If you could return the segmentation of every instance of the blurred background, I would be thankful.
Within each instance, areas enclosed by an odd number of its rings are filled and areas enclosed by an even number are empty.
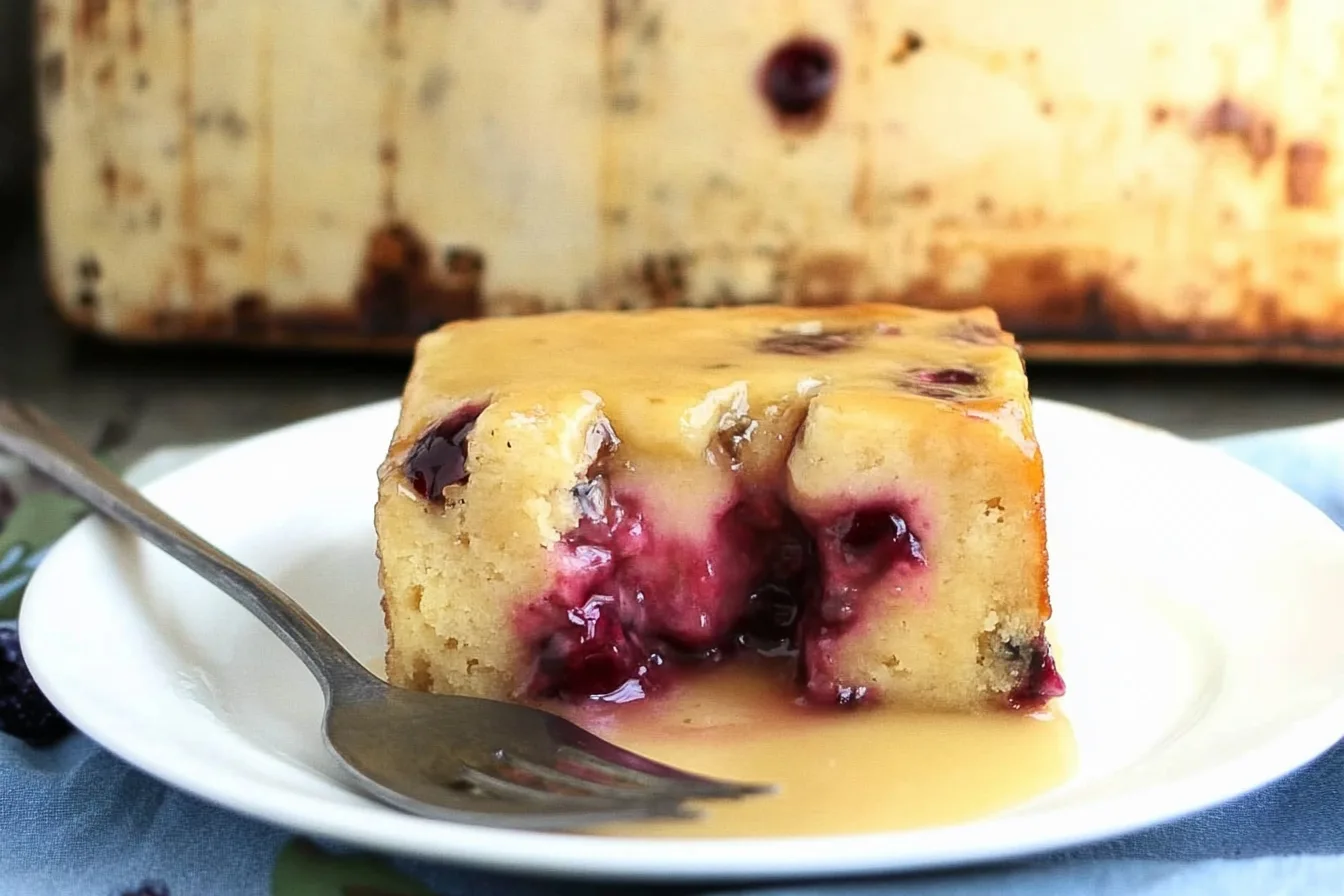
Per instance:
[[[1196,28],[1193,1],[1129,4],[1133,21],[1087,21],[1039,0],[1010,15],[969,3],[718,5],[627,0],[299,0],[281,5],[252,0],[5,0],[0,18],[0,386],[37,402],[111,456],[126,461],[156,446],[224,440],[399,392],[415,334],[461,314],[774,300],[808,305],[875,295],[944,306],[991,300],[1025,341],[1035,395],[1085,404],[1198,437],[1335,418],[1344,410],[1344,297],[1333,151],[1340,142],[1329,96],[1344,86],[1344,73],[1325,65],[1276,66],[1274,54],[1309,54],[1313,22],[1275,20],[1289,4],[1227,2],[1219,28]]]

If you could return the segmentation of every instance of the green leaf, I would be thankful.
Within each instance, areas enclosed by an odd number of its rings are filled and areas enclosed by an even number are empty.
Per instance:
[[[433,892],[419,882],[398,872],[384,858],[368,853],[337,855],[328,853],[306,838],[294,838],[283,846],[277,857],[272,876],[271,896],[436,896]]]
[[[24,494],[0,537],[0,551],[6,543],[20,542],[45,547],[60,537],[87,513],[87,507],[81,501],[57,491],[38,490]]]
[[[86,514],[86,507],[80,502],[56,491],[35,491],[24,495],[0,535],[0,620],[12,619],[17,616],[22,595],[33,572],[49,546]]]
[[[88,513],[87,505],[44,480],[36,479],[37,487],[21,492],[17,505],[0,529],[0,621],[16,619],[24,590],[32,574],[50,546]],[[100,458],[115,472],[117,467]]]
[[[14,543],[0,551],[0,621],[12,620],[17,617],[20,599],[36,566],[44,552],[34,551],[30,546],[20,543]]]

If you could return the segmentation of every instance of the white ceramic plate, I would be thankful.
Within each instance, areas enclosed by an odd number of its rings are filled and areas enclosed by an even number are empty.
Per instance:
[[[624,839],[617,848],[591,849],[591,838],[464,827],[398,814],[343,787],[319,737],[320,691],[301,663],[249,615],[156,550],[94,519],[80,524],[54,548],[32,582],[21,616],[26,653],[38,683],[78,726],[127,761],[189,792],[271,822],[376,848],[479,866],[571,876],[701,880],[921,869],[1022,855],[1119,835],[1233,798],[1313,759],[1344,734],[1344,600],[1344,533],[1309,505],[1262,475],[1206,447],[1080,408],[1040,401],[1036,420],[1046,460],[1055,631],[1071,689],[1063,704],[1078,739],[1079,768],[1069,783],[1026,804],[974,823],[877,835],[781,840]],[[384,402],[305,422],[234,445],[154,483],[145,491],[170,511],[289,591],[371,667],[383,651],[371,519],[376,470],[395,419],[396,405]]]

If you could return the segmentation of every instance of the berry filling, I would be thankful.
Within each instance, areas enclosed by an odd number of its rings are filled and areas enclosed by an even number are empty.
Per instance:
[[[782,517],[771,538],[761,538],[767,542],[765,560],[748,595],[745,607],[735,626],[734,646],[768,657],[791,657],[798,654],[800,626],[805,608],[815,603],[820,592],[819,572],[815,541],[797,517],[790,513]]]
[[[711,536],[701,541],[658,530],[650,524],[638,494],[615,492],[601,473],[574,491],[582,513],[578,526],[564,537],[554,553],[555,577],[548,595],[525,609],[518,623],[526,639],[539,646],[528,690],[533,696],[612,700],[638,699],[656,686],[666,657],[682,663],[716,661],[736,645],[738,623],[749,623],[742,643],[759,644],[765,652],[791,648],[787,637],[764,622],[767,586],[772,597],[787,591],[778,579],[794,571],[758,526],[758,516],[734,507],[720,517]]]
[[[577,527],[563,538],[553,554],[555,576],[549,593],[523,610],[517,621],[524,640],[534,645],[536,658],[525,689],[531,697],[624,702],[642,698],[667,683],[672,669],[717,662],[743,653],[796,662],[810,700],[845,705],[860,703],[868,691],[838,683],[834,670],[835,643],[860,617],[866,593],[893,574],[915,575],[926,564],[921,543],[901,513],[887,506],[864,507],[811,526],[774,497],[735,495],[716,516],[708,538],[693,539],[661,530],[634,488],[613,489],[603,473],[574,491],[583,514]]]
[[[442,501],[445,488],[466,482],[467,441],[483,408],[474,404],[460,408],[422,435],[408,453],[404,463],[404,474],[414,490],[423,498],[433,501]]]
[[[1041,637],[1033,640],[1027,649],[1026,672],[1020,685],[1010,693],[1007,699],[1009,706],[1015,709],[1034,709],[1042,707],[1051,699],[1064,696],[1065,686],[1045,638]]]
[[[651,670],[661,664],[661,655],[645,648],[634,634],[628,622],[630,607],[620,596],[594,594],[580,606],[569,609],[565,615],[567,626],[553,633],[544,643],[538,657],[533,687],[565,699],[592,699],[620,703],[643,699]]]

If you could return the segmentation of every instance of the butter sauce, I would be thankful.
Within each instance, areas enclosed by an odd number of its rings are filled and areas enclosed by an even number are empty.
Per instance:
[[[659,700],[636,706],[582,708],[571,715],[596,733],[620,745],[687,770],[730,779],[775,784],[778,792],[733,803],[705,803],[701,820],[606,826],[591,833],[614,836],[714,838],[846,835],[892,831],[965,822],[1012,807],[1065,783],[1076,766],[1075,742],[1068,720],[1053,707],[1031,715],[992,711],[976,714],[917,712],[867,705],[851,711],[802,706],[778,664],[731,663],[704,675],[690,676]]]

